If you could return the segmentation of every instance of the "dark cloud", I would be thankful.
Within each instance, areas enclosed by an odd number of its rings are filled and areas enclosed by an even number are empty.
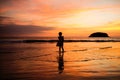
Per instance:
[[[46,27],[40,26],[28,25],[24,25],[10,24],[0,24],[0,36],[17,36],[21,35],[19,36],[24,35],[33,34],[37,33],[41,33],[45,31],[52,30],[55,28],[51,27]]]
[[[5,19],[9,19],[11,17],[1,16],[0,15],[0,20]]]
[[[0,16],[0,24],[18,24],[16,23],[25,24],[30,24],[32,22],[30,21],[26,21],[18,20],[12,17],[2,16]]]
[[[20,3],[26,1],[24,0],[0,0],[0,7],[5,6],[10,6],[14,4],[14,2],[19,2]]]
[[[12,0],[0,0],[0,3],[1,5],[10,3]]]
[[[0,0],[0,8],[2,9],[3,8],[7,8],[5,7],[9,8],[13,6],[13,0]],[[18,0],[16,0],[16,1],[17,1]]]
[[[15,24],[15,21],[12,17],[0,16],[0,36],[4,37],[5,36],[19,36],[33,34],[39,33],[43,33],[44,31],[53,30],[54,28],[53,27],[41,26],[29,25],[25,25]]]
[[[4,23],[4,21],[7,21],[5,20],[10,21],[13,19],[11,17],[1,16],[0,17],[0,24]]]

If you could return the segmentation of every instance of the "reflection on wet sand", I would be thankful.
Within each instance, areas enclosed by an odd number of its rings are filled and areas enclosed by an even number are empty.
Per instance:
[[[59,51],[58,60],[58,71],[60,75],[63,71],[64,69],[64,52]]]
[[[5,44],[1,44],[2,47],[0,51],[1,51],[0,56],[0,76],[1,74],[0,80],[119,80],[120,76],[120,42],[112,43],[108,42],[103,43],[87,42],[80,42],[80,43],[73,42],[71,43],[65,43],[65,47],[64,45],[66,51],[64,53],[57,51],[56,45],[56,43],[36,43],[28,44],[23,43]],[[32,50],[31,48],[32,46]],[[56,58],[57,56],[57,60]]]

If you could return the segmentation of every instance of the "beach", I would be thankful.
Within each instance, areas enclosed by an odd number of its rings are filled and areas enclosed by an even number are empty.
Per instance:
[[[0,70],[1,80],[119,80],[120,78],[120,42],[65,42],[64,45],[65,52],[60,52],[58,51],[58,47],[56,47],[56,42],[40,42],[30,43],[26,43],[20,42],[22,43],[1,43],[0,50]],[[63,55],[62,58],[60,57],[59,53]]]
[[[120,0],[0,0],[0,80],[120,80]]]

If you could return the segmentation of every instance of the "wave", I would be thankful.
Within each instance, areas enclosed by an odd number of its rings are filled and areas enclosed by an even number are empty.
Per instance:
[[[28,43],[41,42],[57,42],[59,40],[0,40],[0,43]],[[64,42],[120,42],[120,40],[64,40]]]
[[[23,43],[25,41],[23,40],[0,40],[0,43]]]
[[[120,40],[66,40],[63,42],[120,42]],[[23,42],[31,43],[32,42],[57,42],[59,40],[24,40]]]

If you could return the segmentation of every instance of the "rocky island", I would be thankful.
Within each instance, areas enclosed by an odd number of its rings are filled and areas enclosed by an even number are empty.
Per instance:
[[[90,37],[109,37],[107,33],[101,32],[97,32],[90,34],[89,38]]]

